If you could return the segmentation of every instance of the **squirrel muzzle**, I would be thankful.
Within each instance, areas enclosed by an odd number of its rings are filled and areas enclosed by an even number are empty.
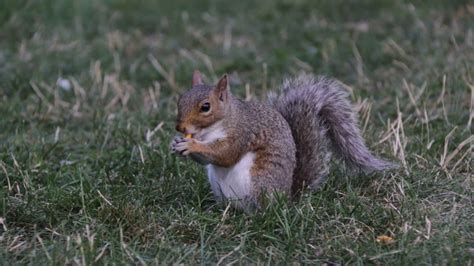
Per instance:
[[[176,128],[175,126],[176,131],[183,133],[187,132],[186,131],[186,128],[183,122],[178,121],[176,124]]]

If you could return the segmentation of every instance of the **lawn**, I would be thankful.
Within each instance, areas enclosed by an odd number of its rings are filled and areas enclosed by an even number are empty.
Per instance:
[[[198,264],[233,263],[272,264],[276,263],[425,264],[473,265],[474,257],[473,163],[474,69],[474,5],[468,1],[302,1],[279,0],[245,1],[145,1],[108,0],[104,1],[5,0],[0,2],[0,259],[3,264],[140,264],[173,263]],[[280,201],[259,213],[250,215],[215,204],[204,170],[198,165],[170,154],[168,145],[174,134],[177,96],[189,87],[193,69],[200,69],[207,82],[214,82],[224,73],[229,73],[233,92],[243,98],[262,99],[286,78],[302,72],[332,76],[343,82],[349,90],[368,144],[377,155],[400,163],[400,169],[382,173],[349,173],[336,159],[327,182],[317,193],[307,193],[295,201]],[[392,243],[377,242],[376,238],[382,235],[393,237]]]

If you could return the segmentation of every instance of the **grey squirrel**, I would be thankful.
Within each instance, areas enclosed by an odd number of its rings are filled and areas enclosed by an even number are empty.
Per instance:
[[[209,179],[214,195],[219,202],[230,201],[234,207],[246,210],[261,206],[265,196],[272,196],[275,191],[289,197],[296,195],[304,188],[318,189],[329,172],[329,164],[332,150],[352,168],[370,171],[394,168],[396,164],[374,157],[365,145],[357,124],[356,116],[347,98],[347,94],[338,82],[329,78],[304,75],[285,81],[279,93],[270,93],[268,102],[243,101],[233,96],[229,89],[228,75],[224,75],[215,85],[205,85],[199,72],[195,70],[192,81],[192,87],[179,97],[178,104],[178,113],[175,129],[185,135],[175,137],[171,144],[172,152],[188,157],[201,164],[206,165]]]

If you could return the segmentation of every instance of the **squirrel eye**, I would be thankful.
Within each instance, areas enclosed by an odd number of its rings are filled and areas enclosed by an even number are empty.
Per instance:
[[[204,102],[206,103],[202,104],[200,111],[203,112],[209,112],[211,107],[209,102]]]

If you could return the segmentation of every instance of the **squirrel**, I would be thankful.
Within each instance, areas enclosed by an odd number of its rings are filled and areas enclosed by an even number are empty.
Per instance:
[[[229,80],[227,74],[223,75],[216,85],[204,85],[200,71],[193,72],[192,87],[179,97],[176,130],[186,136],[176,136],[171,143],[171,151],[205,165],[212,190],[218,202],[230,202],[233,207],[245,210],[260,208],[266,195],[272,198],[275,192],[292,197],[307,187],[313,190],[318,189],[324,182],[329,172],[329,162],[333,151],[350,167],[367,171],[383,170],[395,168],[397,164],[374,157],[366,146],[360,132],[356,116],[348,99],[348,95],[339,82],[333,79],[304,74],[284,82],[279,93],[269,93],[267,102],[243,101],[233,96],[229,88]]]

